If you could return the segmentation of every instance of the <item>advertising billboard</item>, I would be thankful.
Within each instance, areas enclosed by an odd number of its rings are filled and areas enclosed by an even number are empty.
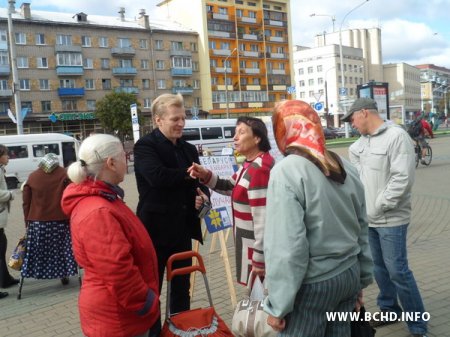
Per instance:
[[[374,81],[363,84],[357,86],[357,92],[358,98],[370,98],[374,99],[377,103],[379,113],[381,117],[385,120],[390,119],[389,102],[389,97],[388,82],[372,82]]]

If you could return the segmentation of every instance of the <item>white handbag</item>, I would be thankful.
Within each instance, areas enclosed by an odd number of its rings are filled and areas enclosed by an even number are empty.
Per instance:
[[[237,303],[232,320],[232,332],[235,337],[273,337],[277,336],[277,332],[270,327],[267,323],[268,314],[264,312],[263,308],[264,306],[264,298],[266,297],[267,293],[261,280],[258,276],[256,276],[252,286],[250,280],[247,286],[247,296]],[[253,279],[252,274],[251,273],[249,280]]]

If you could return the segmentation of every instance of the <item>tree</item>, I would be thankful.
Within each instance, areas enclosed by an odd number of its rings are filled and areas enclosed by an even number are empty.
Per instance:
[[[130,105],[134,103],[138,104],[138,117],[140,114],[140,104],[137,100],[135,94],[125,93],[118,93],[114,92],[104,96],[102,99],[96,102],[96,109],[95,113],[103,128],[105,128],[108,133],[115,134],[123,141],[126,136],[132,136],[132,130],[130,109]]]

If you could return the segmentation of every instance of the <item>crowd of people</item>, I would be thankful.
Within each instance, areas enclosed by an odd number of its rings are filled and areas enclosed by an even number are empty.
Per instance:
[[[406,130],[382,120],[378,112],[376,102],[367,98],[357,99],[343,118],[362,135],[349,149],[350,162],[327,149],[320,118],[310,105],[296,99],[276,103],[272,119],[274,135],[278,148],[284,157],[277,164],[269,152],[271,148],[265,123],[254,117],[238,117],[233,146],[246,159],[231,177],[222,177],[200,165],[198,149],[182,139],[186,116],[182,95],[163,94],[155,99],[151,107],[155,129],[138,140],[134,147],[135,175],[139,197],[136,213],[126,205],[124,191],[120,186],[127,171],[125,152],[119,139],[111,135],[97,134],[87,137],[80,146],[77,160],[64,170],[54,154],[47,154],[23,186],[23,208],[27,234],[27,253],[21,272],[22,278],[60,278],[64,285],[80,266],[83,270],[83,280],[79,298],[79,312],[82,331],[87,336],[121,336],[126,337],[159,336],[161,331],[160,296],[167,259],[174,253],[192,250],[192,239],[203,242],[201,227],[202,209],[210,203],[211,190],[231,197],[237,282],[246,286],[251,274],[264,280],[268,292],[264,307],[269,316],[267,322],[280,336],[337,337],[350,335],[350,321],[327,321],[326,312],[350,312],[363,306],[363,289],[376,280],[379,290],[377,302],[381,312],[424,312],[425,308],[407,259],[406,236],[411,217],[411,189],[414,182],[414,145]],[[9,150],[0,144],[0,287],[6,288],[20,282],[9,274],[6,262],[7,241],[4,231],[13,194],[7,190],[4,175]],[[178,276],[172,280],[171,313],[190,310],[190,276]],[[428,324],[420,319],[406,322],[413,337],[425,337]],[[174,268],[190,267],[192,260],[175,263]],[[398,322],[385,319],[374,323],[379,326]],[[48,247],[57,247],[58,254],[48,255]],[[0,292],[0,298],[8,295]]]

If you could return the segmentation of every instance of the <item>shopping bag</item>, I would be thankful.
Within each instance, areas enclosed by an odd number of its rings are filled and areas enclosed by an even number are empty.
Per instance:
[[[232,320],[232,331],[234,336],[241,337],[273,337],[277,336],[277,332],[270,327],[267,323],[268,314],[264,312],[264,299],[266,296],[266,291],[263,283],[260,278],[256,276],[252,285],[250,281],[247,287],[247,296],[237,304]],[[251,273],[249,280],[253,279],[253,275]]]
[[[376,330],[370,326],[369,322],[364,320],[365,314],[365,309],[363,305],[360,309],[360,320],[356,321],[351,321],[351,337],[374,337],[376,332]]]
[[[25,236],[20,239],[19,240],[15,248],[12,253],[8,263],[8,266],[13,269],[16,270],[20,271],[25,257],[26,249],[26,238]]]

